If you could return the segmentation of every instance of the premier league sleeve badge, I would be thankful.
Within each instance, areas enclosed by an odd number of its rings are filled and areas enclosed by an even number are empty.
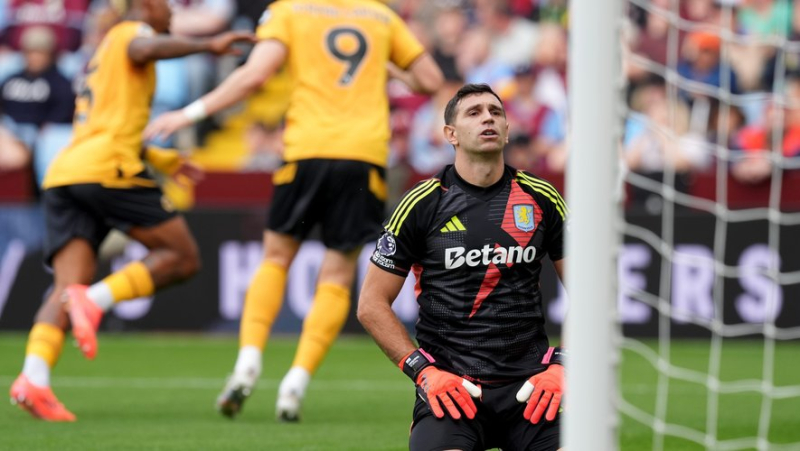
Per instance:
[[[390,231],[385,231],[378,240],[377,245],[377,252],[381,255],[385,257],[389,257],[394,255],[397,249],[396,241],[394,236]]]

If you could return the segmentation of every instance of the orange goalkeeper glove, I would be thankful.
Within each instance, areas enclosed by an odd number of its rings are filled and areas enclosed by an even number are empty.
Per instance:
[[[460,420],[461,414],[455,405],[456,403],[469,419],[474,419],[477,409],[472,397],[481,397],[481,389],[477,386],[466,380],[449,372],[440,370],[433,366],[429,366],[421,371],[416,383],[426,394],[428,403],[432,411],[437,418],[444,418],[444,412],[439,402],[443,404],[452,418]]]
[[[527,380],[516,394],[517,401],[521,403],[528,402],[524,413],[524,418],[534,424],[538,423],[544,414],[547,421],[553,421],[558,413],[565,385],[564,374],[564,368],[561,360],[563,351],[559,348],[550,348],[555,350],[556,357],[550,361],[551,352],[548,352],[548,366],[546,370],[533,376]]]
[[[469,419],[474,419],[477,409],[472,397],[479,398],[481,394],[481,389],[465,379],[449,372],[441,370],[433,366],[434,359],[422,349],[417,349],[400,361],[398,365],[415,383],[426,395],[428,405],[433,413],[438,418],[443,418],[445,414],[442,408],[442,403],[452,419],[461,419],[461,413],[456,405],[460,408]]]

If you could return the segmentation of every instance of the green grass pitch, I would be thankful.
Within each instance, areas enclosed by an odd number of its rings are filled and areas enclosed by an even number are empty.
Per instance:
[[[102,334],[97,361],[84,361],[75,348],[65,349],[52,382],[57,395],[80,419],[75,424],[47,424],[29,418],[27,414],[8,404],[0,408],[0,449],[7,450],[207,450],[211,449],[328,450],[407,450],[407,438],[414,393],[409,382],[367,337],[341,337],[310,387],[300,424],[277,424],[273,411],[278,382],[291,363],[295,344],[294,338],[273,338],[265,355],[264,370],[259,386],[236,421],[220,417],[213,408],[214,400],[235,360],[236,338],[228,336]],[[721,395],[719,401],[718,435],[722,440],[756,435],[762,403],[760,394]],[[669,385],[668,422],[704,431],[706,426],[706,388],[696,384],[673,381]],[[644,359],[627,351],[623,360],[621,390],[627,401],[650,414],[654,412],[657,374]],[[754,340],[725,343],[721,368],[723,380],[761,378],[763,344]],[[768,439],[775,443],[800,442],[800,397],[773,402]],[[1,334],[0,339],[0,384],[5,393],[19,370],[24,352],[25,334]],[[776,349],[775,385],[800,385],[800,343],[784,343]],[[708,365],[708,341],[676,341],[672,343],[673,363],[703,371]],[[652,429],[623,416],[619,427],[621,450],[652,449]],[[667,437],[664,450],[704,449],[689,441]]]

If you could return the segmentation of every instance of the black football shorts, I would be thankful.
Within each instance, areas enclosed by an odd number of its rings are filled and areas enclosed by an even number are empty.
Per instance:
[[[458,449],[467,451],[500,448],[504,451],[555,451],[559,449],[560,435],[560,414],[551,422],[542,418],[539,423],[534,425],[523,417],[526,404],[516,402],[516,393],[522,386],[526,379],[507,384],[495,386],[482,386],[482,396],[480,400],[475,400],[477,411],[476,417],[471,421],[462,414],[462,419],[453,420],[445,410],[445,417],[440,419],[435,417],[425,401],[420,396],[419,389],[414,409],[412,426],[409,444],[410,451],[435,451]]]
[[[76,184],[50,188],[44,191],[43,196],[46,223],[45,252],[45,264],[49,267],[55,254],[71,240],[75,238],[85,238],[96,251],[112,227],[126,233],[132,226],[153,227],[177,215],[159,187],[107,188],[99,184]]]
[[[347,252],[357,249],[367,242],[377,239],[385,213],[384,204],[386,196],[385,169],[365,162],[350,160],[320,159],[307,159],[285,164],[273,174],[274,194],[267,220],[267,229],[290,235],[299,240],[305,239],[315,225],[320,224],[322,241],[327,248]]]

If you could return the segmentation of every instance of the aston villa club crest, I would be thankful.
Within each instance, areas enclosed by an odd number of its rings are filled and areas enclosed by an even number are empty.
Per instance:
[[[514,205],[513,208],[515,223],[517,228],[525,232],[529,232],[535,228],[534,215],[534,209],[532,204],[522,204],[520,205]]]

